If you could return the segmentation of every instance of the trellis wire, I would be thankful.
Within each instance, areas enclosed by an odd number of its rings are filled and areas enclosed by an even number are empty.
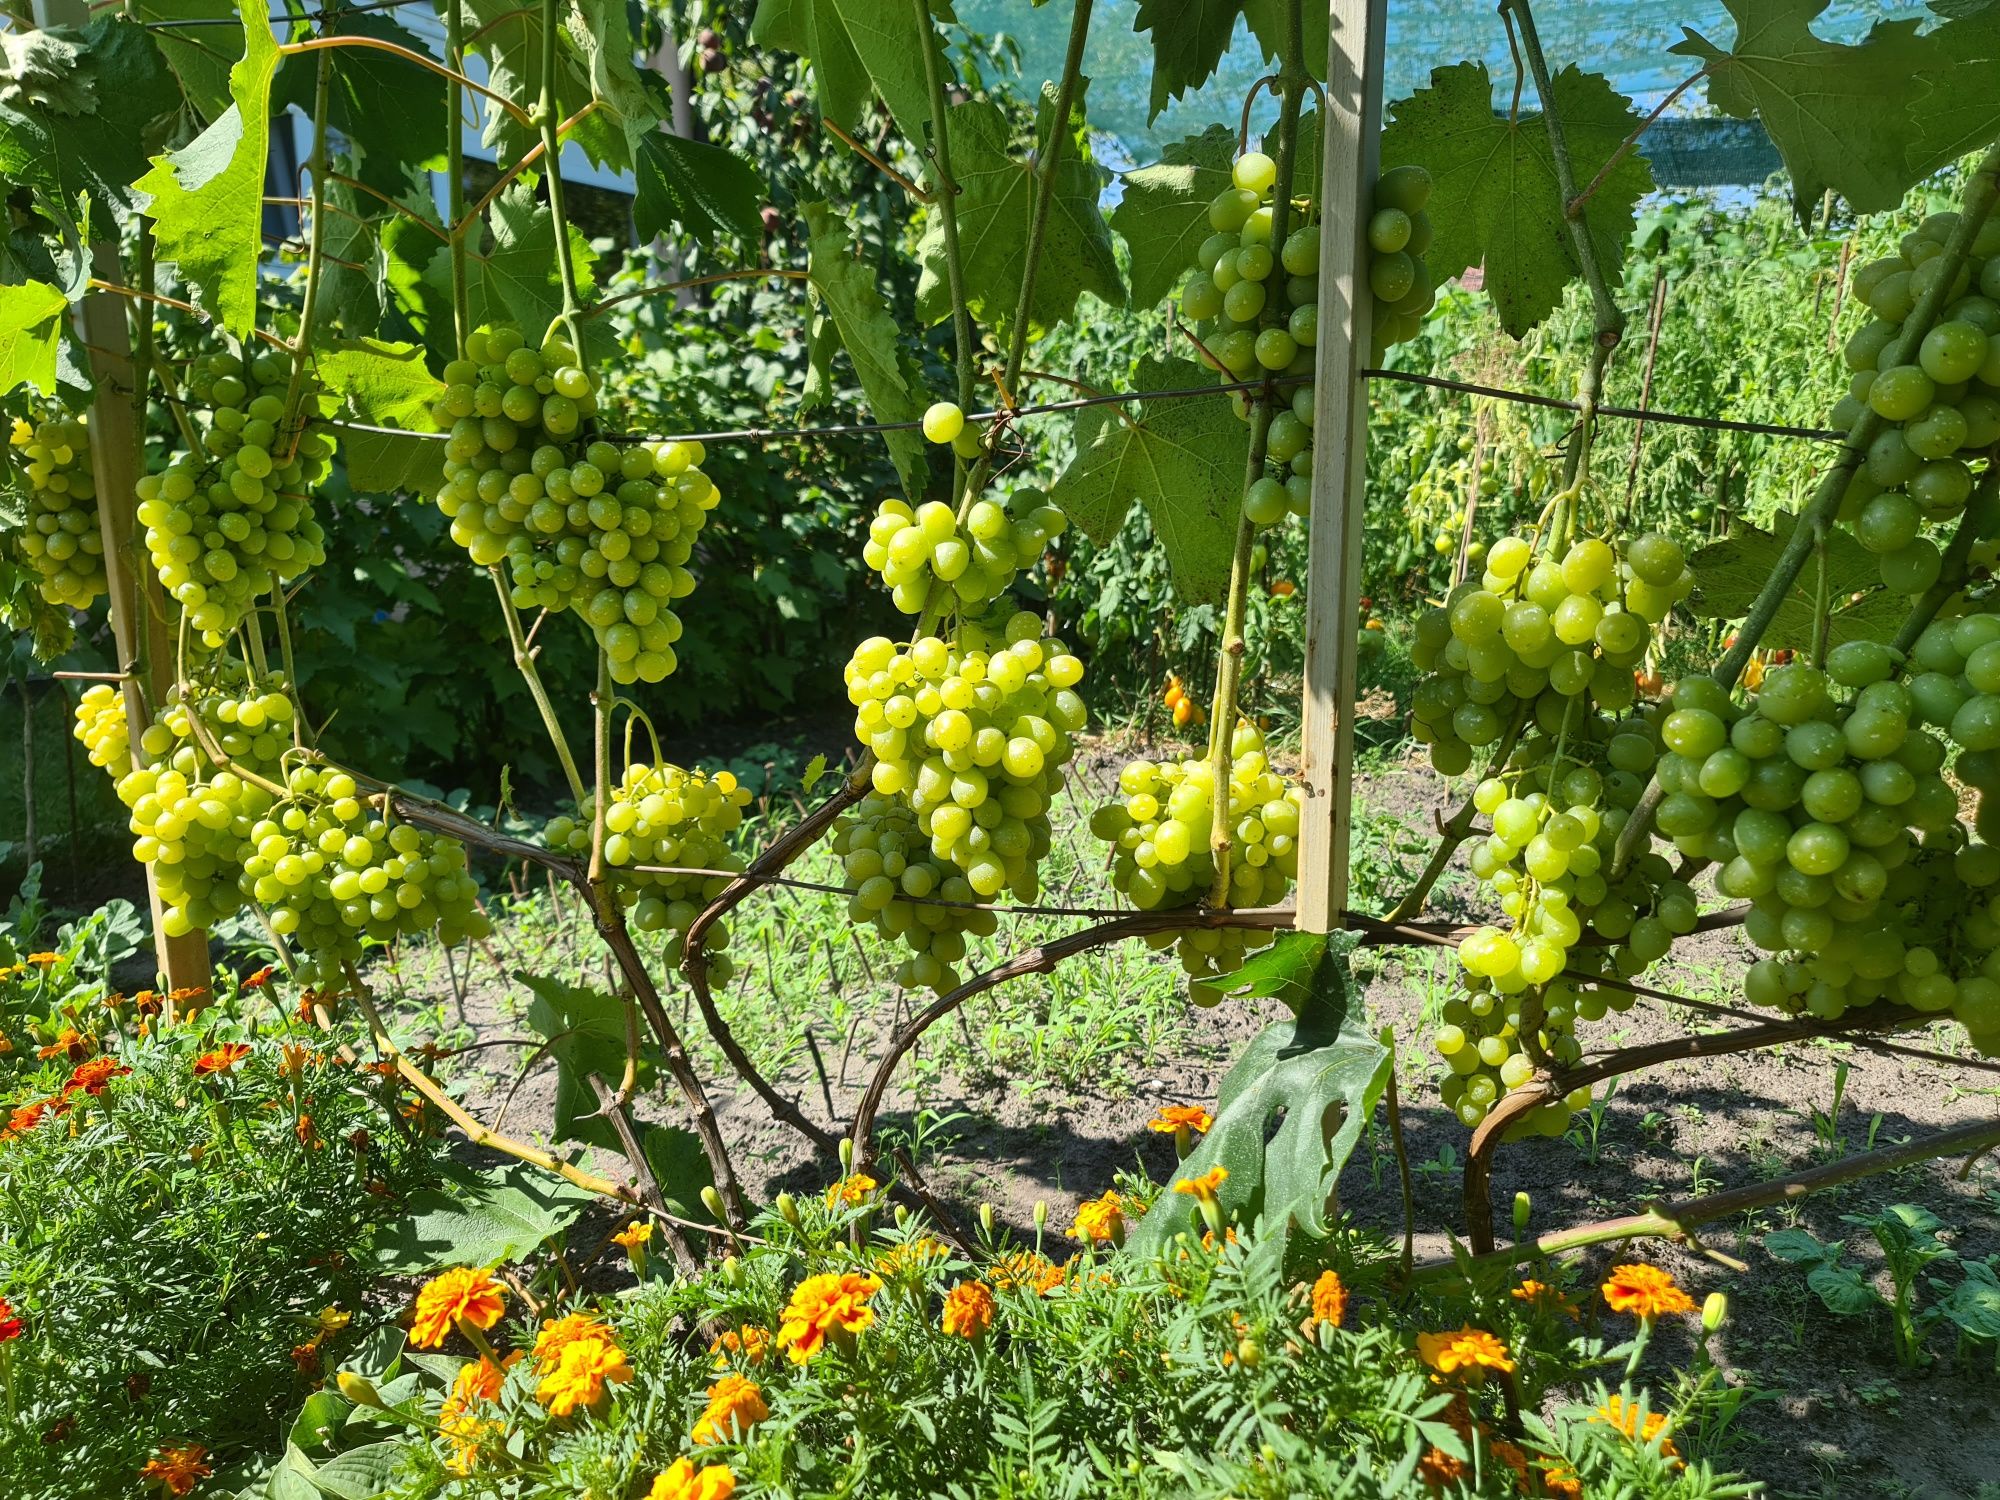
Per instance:
[[[418,4],[429,6],[433,0],[368,0],[368,4],[332,4],[321,7],[318,21],[338,21],[342,16],[390,10]],[[139,22],[142,29],[169,30],[208,26],[229,25],[242,26],[241,18],[235,15],[198,17],[172,18]],[[266,18],[272,26],[292,22],[301,18],[290,14],[282,14]]]

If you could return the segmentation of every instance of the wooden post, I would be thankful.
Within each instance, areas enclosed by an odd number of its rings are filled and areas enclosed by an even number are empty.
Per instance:
[[[1331,931],[1341,927],[1348,894],[1352,798],[1353,734],[1368,408],[1364,370],[1370,345],[1373,297],[1368,285],[1366,231],[1378,162],[1387,0],[1328,0],[1330,25],[1321,193],[1320,328],[1316,362],[1315,455],[1310,523],[1303,726],[1304,802],[1297,921],[1303,931]]]
[[[116,294],[91,293],[73,311],[79,335],[88,349],[97,394],[87,421],[103,549],[109,608],[134,766],[139,765],[139,737],[150,721],[150,707],[164,702],[176,677],[164,595],[156,574],[135,543],[136,481],[141,471],[146,382],[133,368],[127,310]],[[163,907],[151,865],[145,867],[158,970],[170,989],[202,987],[210,981],[206,934],[198,932],[171,939],[162,930]],[[87,0],[35,0],[35,18],[41,26],[84,26],[89,20]],[[93,245],[93,273],[101,280],[125,284],[116,240]]]

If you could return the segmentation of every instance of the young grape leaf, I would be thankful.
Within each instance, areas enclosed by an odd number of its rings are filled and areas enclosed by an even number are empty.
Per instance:
[[[443,466],[445,443],[417,433],[377,433],[348,429],[341,432],[340,450],[350,488],[361,494],[411,494],[427,497],[435,494],[444,482]]]
[[[94,79],[78,65],[83,54],[76,41],[58,31],[32,30],[0,33],[0,104],[70,117],[95,111],[97,101]]]
[[[342,399],[347,415],[358,421],[415,432],[438,431],[431,409],[443,391],[443,384],[428,368],[423,348],[410,344],[363,338],[336,341],[315,353],[312,366],[329,391]]]
[[[356,159],[351,175],[379,191],[395,197],[409,187],[411,173],[441,168],[445,158],[448,82],[404,59],[375,47],[342,47],[319,54],[312,63],[324,60],[328,70],[328,121],[333,130],[349,144]],[[340,34],[369,37],[427,56],[430,48],[422,39],[383,15],[352,15],[339,20]],[[296,104],[309,121],[316,88],[316,67],[303,65],[290,71],[272,97],[275,111]]]
[[[1056,137],[1052,89],[1046,89],[1038,117],[1037,148],[1032,160],[1012,155],[1007,118],[996,104],[977,100],[953,107],[949,119],[952,168],[959,186],[957,222],[967,302],[1003,341],[1017,310],[1037,182],[1035,170]],[[1071,119],[1065,126],[1029,313],[1031,328],[1047,331],[1072,316],[1079,293],[1087,290],[1112,307],[1124,305],[1124,291],[1108,226],[1097,202],[1107,177],[1089,151],[1082,99],[1088,80],[1081,79]],[[943,321],[951,312],[942,220],[933,212],[917,253],[924,269],[917,290],[917,313],[928,323]]]
[[[2000,129],[2000,92],[1991,85],[2000,67],[2000,11],[1989,5],[1932,4],[1933,12],[1953,18],[1924,33],[1922,17],[1880,21],[1857,45],[1824,41],[1810,29],[1830,0],[1724,0],[1738,30],[1727,50],[1689,28],[1672,51],[1698,59],[1706,69],[1708,102],[1732,117],[1761,118],[1785,161],[1801,213],[1831,187],[1859,213],[1885,211],[1898,206],[1908,188],[1964,151],[1988,143]]]
[[[8,394],[23,384],[31,384],[47,396],[55,393],[57,382],[57,350],[67,301],[60,289],[32,280],[24,284],[0,286],[0,395]]]
[[[1122,199],[1110,217],[1110,224],[1127,242],[1131,259],[1131,300],[1135,307],[1151,308],[1170,292],[1193,261],[1198,247],[1211,231],[1207,215],[1210,201],[1231,185],[1231,166],[1235,152],[1235,134],[1229,127],[1216,123],[1200,134],[1165,146],[1160,162],[1124,174]]]
[[[902,348],[898,323],[885,305],[874,270],[854,257],[848,230],[831,206],[823,202],[803,205],[808,232],[809,288],[816,309],[815,347],[824,348],[827,324],[849,355],[875,420],[882,423],[915,422],[924,410],[921,379]],[[907,497],[914,503],[922,494],[930,473],[921,432],[908,431],[883,434]],[[826,382],[825,366],[817,366],[808,376],[806,397],[823,399]]]
[[[1166,555],[1176,591],[1184,605],[1224,600],[1247,463],[1248,434],[1223,392],[1141,403],[1141,418],[1135,422],[1118,407],[1103,405],[1079,409],[1075,421],[1075,455],[1051,488],[1050,498],[1096,541],[1106,543],[1117,533],[1135,499],[1144,506]],[[1214,376],[1191,361],[1141,359],[1136,377],[1141,390],[1164,390],[1211,385]]]
[[[1699,618],[1732,620],[1744,617],[1774,572],[1796,519],[1786,512],[1778,512],[1770,531],[1739,520],[1725,538],[1697,549],[1688,561],[1698,583],[1688,608]],[[1850,640],[1889,640],[1907,613],[1907,602],[1881,588],[1880,563],[1843,528],[1831,528],[1827,537],[1827,590],[1835,605],[1829,613],[1829,643],[1834,646]],[[1819,573],[1810,561],[1762,639],[1766,647],[1804,649],[1813,645]]]
[[[562,298],[553,213],[536,199],[533,184],[522,180],[496,199],[487,212],[494,243],[486,254],[471,258],[470,310],[474,324],[503,320],[515,323],[531,341],[538,341],[562,313]],[[579,299],[587,305],[596,289],[591,270],[596,255],[576,225],[569,225],[569,237]],[[612,356],[616,344],[601,319],[589,319],[582,324],[585,364]],[[431,270],[444,270],[448,289],[449,256],[433,256]]]
[[[231,106],[186,148],[153,158],[154,168],[133,187],[149,196],[157,258],[176,265],[201,302],[229,331],[246,336],[255,325],[257,272],[262,250],[262,199],[268,143],[268,99],[280,55],[262,4],[245,5],[246,52],[230,71]]]
[[[734,152],[714,144],[689,140],[650,126],[636,136],[633,145],[636,192],[633,209],[637,235],[641,243],[666,234],[676,225],[699,244],[710,245],[718,235],[733,234],[754,245],[762,233],[760,212],[768,191],[755,166]]]
[[[1314,1236],[1326,1233],[1328,1200],[1340,1172],[1387,1085],[1391,1055],[1369,1031],[1352,996],[1348,957],[1359,939],[1352,933],[1294,936],[1262,979],[1282,978],[1280,992],[1298,1009],[1294,1019],[1269,1026],[1255,1038],[1221,1084],[1214,1124],[1176,1172],[1176,1180],[1193,1179],[1218,1166],[1227,1174],[1217,1197],[1231,1220],[1247,1224],[1261,1217],[1268,1231],[1284,1232],[1293,1225]],[[1191,1198],[1168,1191],[1141,1223],[1127,1247],[1139,1255],[1158,1254],[1177,1231],[1200,1227],[1191,1214]]]
[[[1382,137],[1382,167],[1414,164],[1428,169],[1436,185],[1428,207],[1436,235],[1427,263],[1440,284],[1479,264],[1505,330],[1518,339],[1556,307],[1568,282],[1579,273],[1542,115],[1525,111],[1513,120],[1493,112],[1491,79],[1483,62],[1467,62],[1432,71],[1430,86],[1397,103]],[[1578,187],[1590,182],[1641,121],[1605,78],[1571,67],[1557,75],[1552,85]],[[1611,172],[1582,211],[1598,262],[1610,284],[1616,287],[1634,222],[1634,204],[1653,186],[1649,166],[1634,152]]]
[[[755,45],[790,52],[811,60],[814,86],[823,114],[852,133],[859,131],[877,93],[909,143],[921,147],[927,142],[931,111],[922,48],[937,45],[935,27],[921,27],[908,0],[760,0],[750,33]]]
[[[597,98],[599,106],[564,134],[564,142],[576,145],[593,164],[620,172],[630,167],[627,138],[631,109],[650,121],[658,113],[640,102],[647,97],[632,62],[632,48],[623,5],[607,3],[580,8],[564,7],[565,19],[559,28],[555,74],[557,119],[568,120]],[[539,97],[544,30],[540,5],[521,6],[513,0],[463,0],[470,49],[487,62],[489,86],[499,94],[532,106]],[[513,118],[504,110],[488,107],[482,141],[503,161],[515,160],[539,140],[538,130]]]

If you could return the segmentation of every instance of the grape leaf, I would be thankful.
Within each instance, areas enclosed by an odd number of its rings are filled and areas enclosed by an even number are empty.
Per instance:
[[[997,105],[977,100],[954,107],[949,114],[952,171],[958,182],[957,225],[968,305],[1003,341],[1018,307],[1036,187],[1035,167],[1055,138],[1053,89],[1046,89],[1039,114],[1036,151],[1032,159],[1013,156],[1006,117]],[[1123,306],[1125,298],[1109,227],[1097,203],[1107,176],[1089,151],[1081,104],[1088,80],[1080,80],[1073,113],[1064,135],[1029,313],[1030,327],[1045,331],[1072,317],[1079,292],[1089,291],[1110,306]],[[917,290],[917,313],[928,323],[940,322],[951,312],[942,220],[933,212],[917,253],[924,269]]]
[[[385,495],[403,493],[429,497],[442,486],[446,443],[418,433],[380,433],[347,429],[340,432],[340,449],[350,487],[356,493]]]
[[[1235,152],[1235,132],[1218,123],[1200,134],[1166,146],[1158,163],[1123,174],[1124,195],[1110,218],[1111,227],[1126,239],[1131,259],[1131,300],[1135,307],[1152,307],[1171,292],[1183,273],[1193,264],[1198,247],[1211,231],[1206,212],[1212,199],[1231,185],[1231,166]]]
[[[181,92],[149,33],[119,16],[96,20],[81,33],[86,49],[79,72],[90,79],[100,103],[111,108],[54,121],[0,104],[0,178],[33,188],[51,210],[68,218],[75,205],[65,201],[86,193],[109,222],[111,206],[130,207],[134,200],[130,185],[147,168],[146,133],[154,121],[181,107]]]
[[[168,65],[180,80],[183,91],[203,119],[212,121],[231,105],[230,70],[244,54],[244,32],[229,25],[168,26],[152,33]],[[237,15],[237,0],[133,0],[128,13],[135,22],[171,20],[220,20]]]
[[[365,338],[340,340],[314,353],[313,368],[329,392],[341,398],[348,415],[359,421],[417,432],[438,431],[431,409],[443,392],[443,384],[428,368],[423,350],[416,345]]]
[[[60,289],[32,280],[24,284],[0,286],[0,395],[10,393],[23,384],[31,384],[47,396],[55,393],[57,381],[56,361],[63,316],[69,305]]]
[[[815,325],[814,344],[821,347],[828,324],[848,354],[877,423],[916,422],[925,408],[920,376],[901,346],[899,326],[883,300],[877,276],[869,266],[855,259],[847,227],[828,203],[806,203],[803,210],[808,229],[809,290],[823,324]],[[921,433],[906,431],[883,434],[906,494],[913,502],[922,494],[930,476]],[[822,401],[826,375],[822,364],[808,378],[808,401]]]
[[[1228,50],[1243,9],[1243,0],[1139,0],[1132,29],[1151,33],[1154,58],[1148,120],[1150,124],[1174,99],[1201,87],[1213,73]]]
[[[445,80],[377,47],[342,47],[320,54],[329,69],[328,114],[329,125],[349,143],[357,160],[352,175],[379,191],[394,196],[408,188],[411,173],[437,169],[443,165],[448,118]],[[427,56],[430,49],[423,40],[383,15],[351,15],[338,20],[339,34],[365,36]],[[273,97],[274,109],[296,104],[310,120],[315,89],[315,69],[302,67],[291,71]]]
[[[879,94],[901,132],[915,146],[927,141],[931,112],[922,48],[937,45],[935,28],[919,28],[913,7],[905,0],[760,0],[750,34],[757,46],[792,52],[811,61],[815,89],[824,115],[851,132],[859,130],[875,94]]]
[[[719,235],[732,233],[753,244],[762,236],[761,205],[768,193],[761,176],[750,161],[718,145],[686,139],[650,126],[636,136],[633,147],[636,192],[633,209],[636,231],[641,243],[663,235],[676,225],[701,244],[708,245]]]
[[[1467,62],[1432,71],[1430,86],[1397,103],[1382,137],[1382,166],[1419,165],[1430,171],[1436,186],[1429,205],[1436,237],[1426,260],[1440,284],[1480,264],[1504,328],[1518,339],[1556,307],[1568,282],[1580,273],[1564,214],[1564,205],[1542,115],[1525,111],[1512,121],[1493,110],[1491,79],[1483,62]],[[1557,75],[1551,86],[1578,185],[1587,184],[1641,121],[1601,75],[1584,73],[1572,66]],[[1616,287],[1634,222],[1634,205],[1652,186],[1650,168],[1635,152],[1610,173],[1584,208],[1584,221],[1606,280]]]
[[[72,117],[94,111],[97,101],[94,79],[88,72],[78,70],[81,51],[76,41],[58,31],[35,30],[0,33],[0,104]]]
[[[590,5],[587,18],[568,14],[559,36],[556,76],[556,115],[565,120],[599,97],[603,104],[564,135],[596,165],[622,171],[629,167],[626,112],[644,92],[632,64],[632,49],[622,3]],[[514,0],[464,0],[470,49],[487,60],[490,88],[507,98],[533,103],[539,96],[543,33],[541,6],[522,6]],[[489,108],[482,140],[502,160],[513,160],[538,140],[538,132],[497,108]]]
[[[1141,402],[1141,418],[1134,423],[1112,406],[1086,407],[1075,414],[1075,456],[1050,489],[1051,499],[1097,542],[1106,542],[1117,533],[1133,501],[1142,503],[1164,550],[1178,595],[1185,605],[1223,600],[1246,470],[1248,435],[1223,392],[1192,397]],[[1210,385],[1214,376],[1190,360],[1141,359],[1136,376],[1140,389],[1163,390]]]
[[[1688,608],[1699,618],[1734,620],[1745,616],[1773,574],[1796,520],[1782,510],[1775,515],[1773,530],[1738,521],[1725,538],[1695,550],[1689,561],[1698,585]],[[1830,528],[1827,539],[1828,591],[1836,606],[1829,613],[1829,645],[1854,640],[1890,640],[1908,612],[1907,601],[1881,588],[1879,562],[1843,528]],[[1761,642],[1769,648],[1805,649],[1813,645],[1819,575],[1816,565],[1809,562]]]
[[[625,1005],[632,1003],[600,990],[575,987],[552,978],[517,972],[514,977],[535,995],[526,1012],[529,1025],[544,1038],[557,1070],[554,1103],[554,1140],[578,1141],[610,1151],[618,1151],[621,1144],[610,1122],[600,1116],[598,1102],[589,1076],[617,1077],[625,1064]],[[654,1068],[649,1058],[642,1061],[642,1071],[649,1080]]]
[[[182,150],[153,158],[154,168],[133,187],[149,195],[157,258],[176,264],[202,304],[230,331],[245,336],[255,326],[257,270],[261,254],[262,199],[268,143],[268,108],[271,86],[280,56],[261,0],[243,0],[246,52],[229,73],[233,103],[198,137]]]
[[[354,336],[377,328],[383,313],[382,289],[386,274],[377,225],[366,216],[368,208],[357,191],[339,180],[328,181],[323,246],[325,257],[320,270],[320,317]]]
[[[547,206],[536,201],[533,185],[522,180],[496,199],[488,211],[494,244],[485,254],[471,258],[471,310],[474,323],[510,320],[532,341],[537,341],[563,311],[553,216]],[[595,289],[590,267],[596,256],[573,224],[569,230],[579,298],[587,303]],[[608,347],[610,336],[593,320],[586,325],[586,340],[602,339]],[[441,263],[434,257],[432,264],[448,271],[448,258]]]

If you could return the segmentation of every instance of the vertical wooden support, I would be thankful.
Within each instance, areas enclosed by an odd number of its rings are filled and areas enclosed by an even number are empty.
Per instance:
[[[1303,722],[1303,776],[1305,785],[1297,919],[1302,930],[1327,932],[1341,927],[1348,894],[1352,796],[1353,735],[1368,408],[1365,378],[1372,310],[1365,235],[1378,160],[1387,0],[1328,0],[1330,23],[1321,197],[1320,332],[1317,346],[1314,463],[1310,526]]]
[[[133,369],[127,311],[121,299],[110,293],[89,293],[74,311],[78,333],[88,349],[97,395],[88,423],[109,606],[134,766],[138,763],[138,739],[150,719],[150,706],[164,701],[175,677],[164,596],[156,575],[144,556],[135,556],[136,481],[141,471],[146,384]],[[162,931],[162,904],[151,866],[146,871],[158,969],[171,989],[207,986],[209,974],[207,941],[201,931],[172,939]],[[35,19],[43,26],[84,26],[89,20],[87,0],[36,0]],[[117,243],[113,240],[92,246],[93,272],[99,280],[125,284]]]

